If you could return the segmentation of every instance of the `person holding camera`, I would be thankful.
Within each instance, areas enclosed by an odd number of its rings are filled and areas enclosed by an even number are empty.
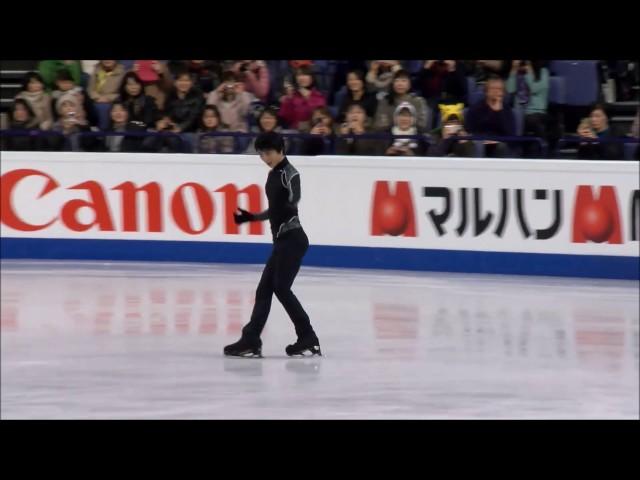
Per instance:
[[[445,157],[474,157],[474,147],[472,142],[465,139],[468,134],[464,129],[462,118],[456,114],[450,114],[443,122],[441,128],[432,133],[432,137],[434,141],[430,146],[428,152],[428,156]]]
[[[388,90],[394,78],[394,74],[403,68],[399,60],[373,60],[370,64],[366,77],[366,81],[370,89],[376,93],[382,93]]]
[[[266,102],[269,93],[270,85],[269,73],[266,64],[263,60],[243,60],[236,63],[232,68],[240,80],[244,85],[245,91],[255,96],[260,102]]]
[[[319,108],[326,106],[326,100],[324,96],[315,86],[315,80],[310,66],[302,66],[295,71],[294,80],[294,84],[284,81],[285,95],[281,97],[280,118],[285,122],[287,127],[293,129],[303,131],[308,129],[313,111]]]
[[[312,156],[320,155],[326,152],[327,140],[330,141],[333,139],[333,119],[330,113],[326,107],[319,107],[313,111],[311,122],[311,128],[308,133],[316,138],[308,138],[304,139],[300,154]]]
[[[417,113],[415,107],[409,102],[403,102],[399,104],[394,113],[394,122],[390,132],[393,138],[385,153],[390,156],[421,156],[424,152],[424,142],[418,138],[397,138],[403,136],[412,136],[417,137],[421,132],[417,122]]]
[[[506,83],[507,92],[515,95],[515,102],[525,110],[525,122],[524,131],[525,135],[529,135],[546,138],[547,113],[549,86],[549,72],[541,61],[518,60],[520,61],[513,61],[510,75]]]
[[[223,74],[223,80],[217,89],[210,93],[207,100],[207,105],[215,105],[220,113],[222,123],[226,125],[230,131],[243,132],[248,132],[248,117],[251,101],[251,95],[245,91],[245,85],[238,81],[238,76],[232,71],[228,71]]]
[[[61,137],[50,137],[51,146],[53,150],[62,150],[70,147],[71,150],[76,151],[81,150],[90,151],[95,143],[94,138],[88,137],[77,138],[76,134],[90,131],[90,127],[87,123],[86,118],[82,109],[80,98],[72,93],[67,93],[59,98],[57,102],[57,107],[58,119],[53,126],[52,131],[62,133]]]
[[[383,148],[381,141],[373,138],[357,138],[360,136],[370,133],[369,119],[365,109],[360,103],[352,103],[347,109],[344,123],[340,127],[339,132],[340,136],[337,141],[336,148],[336,153],[340,155],[353,155],[370,156],[381,155]]]
[[[620,136],[617,132],[610,128],[608,116],[603,105],[597,104],[591,110],[589,117],[582,120],[578,128],[577,135],[584,139],[593,140],[605,140],[604,142],[592,141],[581,142],[578,149],[578,158],[592,160],[622,160],[624,157],[623,147],[621,143],[605,141]]]

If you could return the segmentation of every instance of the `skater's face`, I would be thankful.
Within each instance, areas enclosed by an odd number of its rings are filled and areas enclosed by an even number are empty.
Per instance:
[[[258,152],[261,159],[265,164],[271,168],[274,168],[284,157],[284,153],[274,150],[263,150]]]

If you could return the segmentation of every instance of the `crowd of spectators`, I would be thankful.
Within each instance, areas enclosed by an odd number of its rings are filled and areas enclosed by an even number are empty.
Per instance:
[[[544,61],[457,60],[424,60],[416,67],[414,61],[384,60],[349,62],[345,68],[335,70],[330,78],[318,74],[318,65],[312,60],[287,61],[286,68],[271,69],[268,62],[261,60],[216,61],[212,60],[104,60],[94,61],[46,60],[39,63],[38,70],[27,74],[9,112],[8,133],[2,136],[3,150],[72,150],[126,152],[172,152],[231,153],[255,152],[252,135],[273,130],[287,134],[287,147],[302,155],[333,153],[352,155],[425,156],[478,156],[497,157],[522,156],[536,158],[543,155],[541,146],[556,142],[563,127],[549,115],[549,69]],[[609,140],[621,137],[638,137],[638,112],[630,132],[625,136],[611,127],[605,106],[598,104],[583,118],[575,132],[562,132],[575,137],[578,159],[623,159],[622,144]],[[481,95],[471,98],[469,78]],[[516,141],[522,137],[534,137],[542,141]],[[517,114],[522,116],[522,127],[518,129]]]

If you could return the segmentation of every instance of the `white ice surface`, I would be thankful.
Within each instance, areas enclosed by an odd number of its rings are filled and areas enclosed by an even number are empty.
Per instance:
[[[303,268],[293,288],[310,315],[323,347],[324,358],[288,359],[283,348],[294,340],[293,327],[276,299],[263,336],[264,360],[230,359],[222,355],[223,346],[236,340],[250,313],[261,266],[126,263],[2,261],[1,283],[1,418],[185,418],[399,419],[425,418],[639,418],[638,281],[621,281]]]

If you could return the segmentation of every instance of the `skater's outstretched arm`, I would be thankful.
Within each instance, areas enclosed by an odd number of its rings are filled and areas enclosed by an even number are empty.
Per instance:
[[[264,211],[256,214],[254,214],[254,221],[261,221],[268,220],[269,218],[269,211],[268,209]]]
[[[243,209],[238,208],[239,213],[234,213],[234,220],[236,224],[241,224],[246,222],[267,220],[269,217],[269,211],[268,209],[262,212],[255,214],[249,212]]]

